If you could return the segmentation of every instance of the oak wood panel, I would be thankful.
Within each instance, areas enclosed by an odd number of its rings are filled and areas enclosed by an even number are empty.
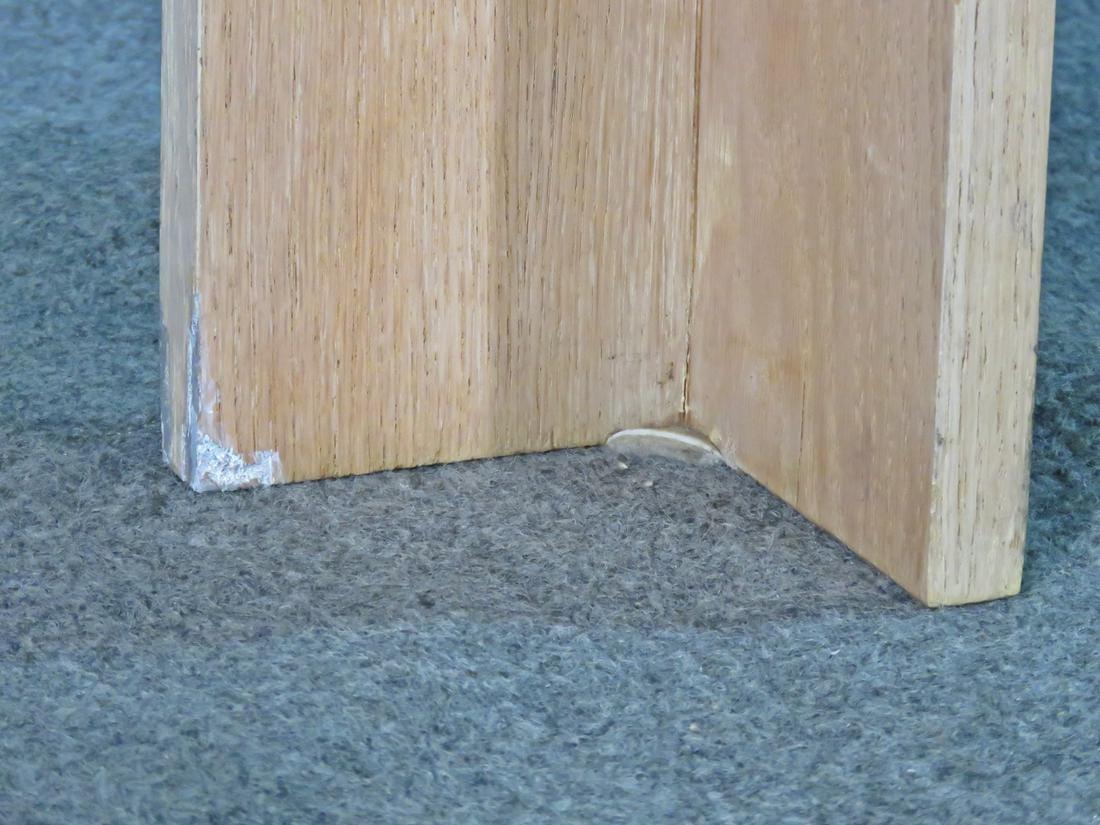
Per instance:
[[[976,601],[1016,592],[1022,567],[1049,103],[1054,0],[449,0],[273,0],[165,0],[162,298],[165,323],[165,454],[196,489],[223,489],[598,442],[620,428],[685,421],[707,433],[727,456],[930,604]]]
[[[294,0],[202,0],[200,237],[197,256],[196,413],[189,438],[225,448],[220,459],[249,467],[259,456],[278,457],[277,482],[476,457],[600,442],[622,426],[674,420],[682,410],[694,178],[696,0],[452,0],[372,0],[354,3]],[[195,486],[223,486],[233,478],[198,468],[190,472]]]
[[[1041,212],[1049,58],[1050,0],[800,0],[729,3],[710,0],[704,4],[701,83],[698,260],[692,315],[688,415],[730,458],[929,604],[1004,596],[1018,587],[1032,378]],[[1012,238],[1012,226],[1025,229],[1025,238]]]
[[[689,414],[729,458],[913,590],[921,590],[928,534],[943,223],[951,21],[949,4],[938,2],[831,0],[708,2],[704,26],[700,148],[699,263],[693,317]]]
[[[955,24],[942,315],[940,335],[930,555],[925,599],[932,603],[961,603],[1012,595],[1020,589],[1026,528],[1044,218],[1055,7],[1053,0],[965,0],[958,5]]]

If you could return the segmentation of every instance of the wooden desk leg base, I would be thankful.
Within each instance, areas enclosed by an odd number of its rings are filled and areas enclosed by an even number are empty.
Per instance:
[[[164,0],[162,288],[165,386],[164,437],[167,460],[195,489],[227,489],[602,442],[615,431],[642,426],[690,425],[709,436],[727,460],[749,472],[929,604],[963,603],[1010,595],[1019,589],[1026,515],[1054,12],[1054,0],[637,0],[366,0],[356,3],[236,0]]]

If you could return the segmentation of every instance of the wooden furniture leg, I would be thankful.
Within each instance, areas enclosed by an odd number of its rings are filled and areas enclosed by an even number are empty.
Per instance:
[[[745,469],[931,605],[980,600],[1016,592],[1022,565],[1053,27],[1051,0],[359,0],[164,0],[162,278],[165,455],[174,469],[197,490],[223,490],[593,443],[627,427],[688,424],[708,435],[731,463]]]
[[[179,473],[200,489],[293,481],[599,442],[626,425],[675,421],[682,411],[693,209],[696,0],[354,0],[165,0],[165,314],[167,333],[166,450]]]

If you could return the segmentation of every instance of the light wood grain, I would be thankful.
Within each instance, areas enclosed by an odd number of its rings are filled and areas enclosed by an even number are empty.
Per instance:
[[[538,0],[366,0],[354,3],[289,0],[202,0],[200,237],[197,255],[197,413],[186,438],[208,437],[248,464],[259,454],[278,454],[281,482],[599,442],[623,426],[674,420],[682,409],[693,210],[696,0]],[[202,467],[190,469],[191,482],[204,487]],[[181,344],[168,357],[179,364]]]
[[[977,601],[1016,593],[1022,570],[1048,127],[1054,0],[268,0],[165,0],[162,265],[166,457],[196,489],[226,489],[601,442],[616,430],[685,423],[705,432],[726,456],[930,605]]]
[[[937,604],[964,603],[1015,594],[1020,589],[1026,528],[1044,216],[1055,2],[1046,0],[965,0],[956,6],[944,259],[938,375],[931,531],[924,600]]]
[[[1039,267],[1049,73],[1052,1],[1046,0],[888,0],[798,0],[728,3],[706,2],[703,28],[698,261],[692,317],[688,415],[736,463],[929,603],[979,600],[1007,594],[1019,586]]]

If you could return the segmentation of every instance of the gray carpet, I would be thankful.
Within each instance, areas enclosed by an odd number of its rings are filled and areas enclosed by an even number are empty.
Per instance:
[[[184,822],[897,822],[1100,822],[1100,1],[1061,0],[1030,541],[1024,594],[1012,601],[934,612],[915,607],[897,588],[747,479],[725,468],[692,469],[654,459],[620,462],[600,448],[224,495],[194,496],[161,465],[157,413],[158,3],[154,0],[0,0],[0,823]]]

